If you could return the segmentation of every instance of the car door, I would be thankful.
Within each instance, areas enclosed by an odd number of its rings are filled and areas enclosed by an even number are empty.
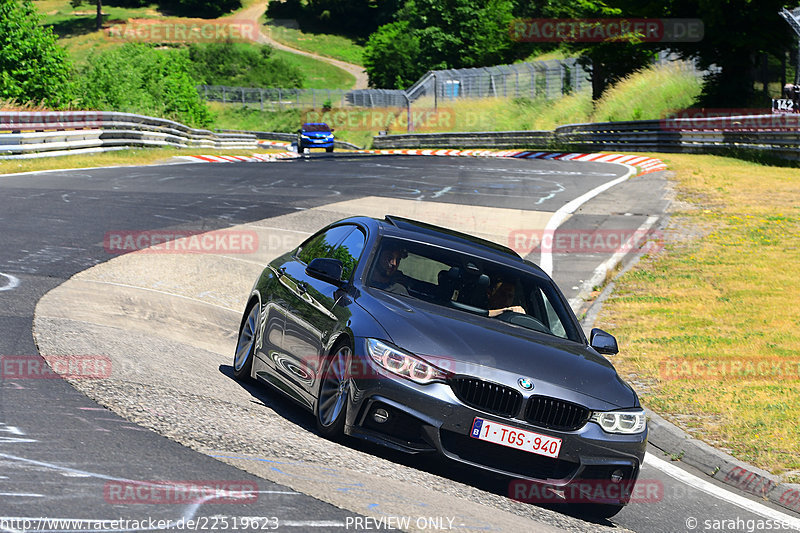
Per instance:
[[[315,258],[323,257],[340,259],[343,264],[343,279],[349,279],[363,250],[366,238],[363,232],[354,225],[342,225],[333,227],[304,243],[294,259],[285,264],[284,285],[289,289],[286,304],[286,315],[280,360],[275,361],[275,370],[293,390],[293,396],[311,407],[316,391],[316,380],[329,338],[350,317],[346,306],[338,305],[341,298],[345,297],[344,291],[337,286],[309,276],[306,272],[307,265]]]

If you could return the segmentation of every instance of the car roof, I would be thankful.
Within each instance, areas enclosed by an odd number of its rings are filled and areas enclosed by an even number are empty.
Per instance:
[[[475,255],[520,268],[529,268],[541,273],[543,272],[539,266],[532,262],[524,259],[511,248],[485,239],[450,229],[419,221],[395,215],[386,215],[384,219],[380,219],[369,217],[352,217],[338,222],[360,223],[370,227],[374,227],[383,236],[402,238],[410,240],[417,240]]]

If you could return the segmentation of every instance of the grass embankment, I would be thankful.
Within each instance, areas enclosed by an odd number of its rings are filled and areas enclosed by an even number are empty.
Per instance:
[[[342,36],[327,34],[320,34],[306,33],[301,30],[280,25],[270,21],[261,30],[276,41],[296,49],[347,62],[353,64],[363,66],[363,56],[364,48],[352,40]]]
[[[440,100],[437,105],[454,116],[452,131],[550,130],[565,124],[592,122],[621,121],[663,118],[666,114],[692,106],[701,92],[702,85],[695,75],[677,65],[663,65],[652,67],[630,75],[608,89],[594,106],[588,91],[568,95],[558,99],[502,98]],[[450,124],[445,120],[438,120],[444,128],[430,128],[425,131],[446,131]],[[433,102],[425,101],[421,105],[433,108]]]
[[[785,477],[785,481],[800,482],[800,422],[796,414],[800,399],[800,315],[796,311],[800,294],[800,170],[760,165],[721,156],[658,155],[676,174],[677,200],[663,252],[645,259],[618,280],[614,292],[602,309],[597,325],[617,334],[623,352],[612,359],[620,372],[641,385],[642,402],[701,439],[726,450],[738,458]]]
[[[616,120],[659,119],[672,112],[692,106],[701,90],[701,83],[693,74],[676,66],[658,66],[633,74],[609,89],[600,101],[593,105],[589,92],[576,93],[554,100],[521,98],[441,99],[434,104],[432,96],[418,100],[411,106],[413,132],[551,130],[563,124]],[[381,130],[393,135],[409,132],[407,110],[402,108],[334,108],[329,111],[322,111],[319,106],[313,110],[261,111],[257,108],[243,109],[239,104],[213,105],[218,128],[293,132],[305,118],[328,122],[336,131],[337,138],[362,146],[369,146],[373,137]]]

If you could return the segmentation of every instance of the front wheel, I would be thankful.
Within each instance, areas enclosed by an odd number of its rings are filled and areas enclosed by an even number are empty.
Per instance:
[[[259,306],[257,302],[253,302],[247,309],[241,325],[233,362],[233,372],[235,379],[242,381],[250,379],[257,336],[259,320]]]
[[[328,147],[327,149],[326,147],[326,152],[331,153],[335,150],[334,149],[333,147]]]
[[[348,370],[352,355],[352,349],[349,343],[344,343],[339,345],[325,362],[320,381],[316,412],[316,425],[321,435],[332,440],[340,440],[344,435],[344,427],[347,409],[348,393]]]

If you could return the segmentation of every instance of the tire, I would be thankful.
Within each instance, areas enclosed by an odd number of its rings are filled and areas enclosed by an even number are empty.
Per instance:
[[[333,147],[328,147],[327,149],[326,147],[326,152],[331,153],[335,150],[334,149]]]
[[[233,361],[233,370],[234,378],[240,381],[247,381],[251,380],[251,371],[258,332],[260,308],[257,302],[253,302],[247,308],[240,326],[239,335]]]
[[[318,391],[315,417],[318,431],[323,436],[331,440],[341,440],[344,436],[344,428],[347,411],[348,393],[348,368],[353,351],[349,342],[343,342],[335,347],[332,353],[325,361]]]

